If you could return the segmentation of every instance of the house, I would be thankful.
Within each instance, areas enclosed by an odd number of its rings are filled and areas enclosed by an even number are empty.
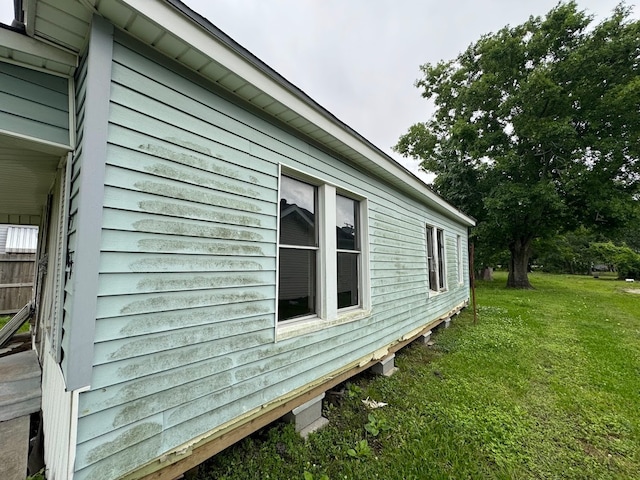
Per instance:
[[[302,406],[317,404],[324,391],[367,368],[391,362],[395,351],[451,317],[469,302],[467,231],[475,221],[435,195],[421,181],[179,0],[22,0],[14,27],[0,28],[0,223],[39,225],[39,265],[47,265],[38,277],[34,344],[42,366],[42,421],[47,479],[173,478],[258,428]]]

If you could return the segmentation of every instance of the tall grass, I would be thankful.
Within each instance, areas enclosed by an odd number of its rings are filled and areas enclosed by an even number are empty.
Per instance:
[[[325,413],[331,424],[303,441],[288,424],[274,424],[221,453],[190,474],[196,479],[322,479],[419,479],[474,478],[509,479],[640,479],[640,295],[628,293],[625,282],[584,277],[535,274],[530,278],[536,289],[524,291],[505,290],[501,273],[494,282],[478,285],[479,322],[474,326],[471,311],[462,312],[449,329],[437,331],[433,347],[410,346],[396,356],[397,373],[390,378],[363,375],[347,386],[341,400],[325,404]],[[360,400],[367,397],[388,403],[388,407],[369,411]],[[371,423],[387,426],[372,435]]]

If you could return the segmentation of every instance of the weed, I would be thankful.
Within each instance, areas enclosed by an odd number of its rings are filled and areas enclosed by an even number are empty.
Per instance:
[[[372,412],[368,416],[368,423],[364,427],[365,429],[371,436],[376,437],[382,432],[387,431],[391,429],[391,425],[386,418],[377,418]]]
[[[364,439],[357,442],[354,448],[347,449],[347,454],[352,458],[360,460],[366,459],[372,456],[373,452],[366,439]]]

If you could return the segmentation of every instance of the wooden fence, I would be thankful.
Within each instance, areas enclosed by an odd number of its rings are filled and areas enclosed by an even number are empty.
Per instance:
[[[25,304],[31,300],[35,271],[35,254],[0,254],[0,315],[12,314],[18,312]]]

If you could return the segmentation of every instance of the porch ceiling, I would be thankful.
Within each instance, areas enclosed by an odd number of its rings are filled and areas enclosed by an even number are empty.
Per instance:
[[[4,218],[8,215],[40,216],[46,203],[48,193],[53,183],[57,167],[60,161],[60,157],[50,153],[40,152],[12,145],[0,137],[0,177],[0,218]]]

